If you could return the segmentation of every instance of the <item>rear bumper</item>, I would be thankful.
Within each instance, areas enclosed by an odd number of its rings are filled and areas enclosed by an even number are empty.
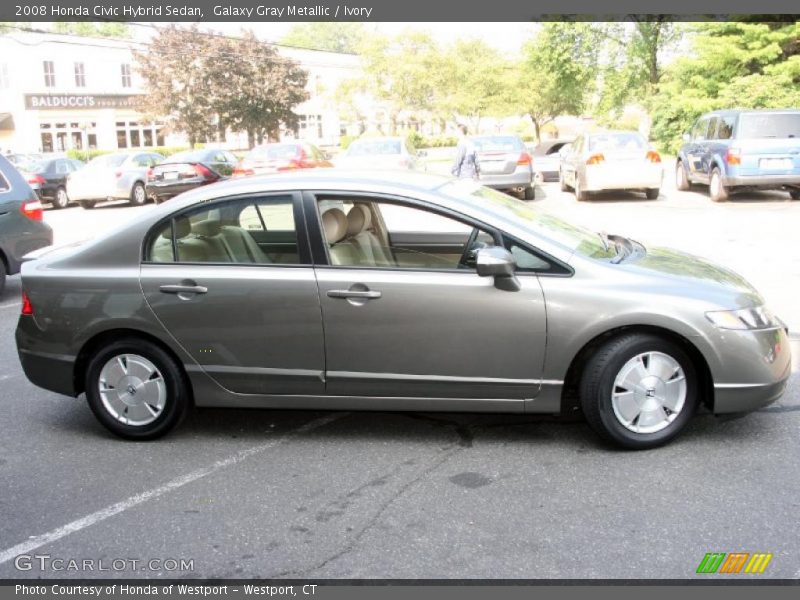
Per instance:
[[[604,165],[586,167],[584,191],[620,190],[631,189],[657,189],[661,187],[663,178],[663,168],[659,165],[641,167],[640,165],[629,165],[611,167]]]
[[[520,187],[526,187],[532,185],[533,179],[533,172],[528,170],[523,171],[518,170],[510,174],[480,174],[478,178],[479,183],[488,187],[499,189],[508,189]]]
[[[146,184],[146,191],[149,196],[171,197],[192,189],[202,186],[204,184],[199,181],[191,181],[193,182],[181,183],[173,183],[151,182]]]
[[[794,174],[792,175],[730,175],[724,178],[724,184],[728,186],[774,187],[789,186],[800,187],[800,174]]]
[[[39,338],[39,331],[34,318],[29,316],[20,316],[15,334],[15,339],[19,357],[25,375],[33,384],[44,389],[73,397],[77,395],[74,378],[75,357],[61,354],[52,351]]]

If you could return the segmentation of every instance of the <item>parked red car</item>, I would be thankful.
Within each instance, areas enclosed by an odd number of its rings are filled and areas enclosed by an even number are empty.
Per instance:
[[[328,167],[333,167],[327,154],[315,146],[305,142],[287,142],[266,144],[253,149],[234,167],[233,177],[261,174],[267,174],[311,168]]]

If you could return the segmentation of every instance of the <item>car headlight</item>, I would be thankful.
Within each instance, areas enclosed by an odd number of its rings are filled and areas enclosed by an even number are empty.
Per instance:
[[[774,328],[780,326],[777,318],[764,306],[756,307],[738,310],[720,311],[707,312],[706,317],[716,326],[723,329],[742,330],[758,330]]]

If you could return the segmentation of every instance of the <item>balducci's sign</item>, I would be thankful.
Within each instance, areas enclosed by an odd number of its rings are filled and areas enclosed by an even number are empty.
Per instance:
[[[75,109],[127,108],[136,108],[140,100],[141,95],[91,95],[69,94],[25,94],[25,109],[32,110]]]

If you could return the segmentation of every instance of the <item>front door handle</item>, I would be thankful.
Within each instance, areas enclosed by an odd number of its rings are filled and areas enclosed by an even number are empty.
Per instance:
[[[179,284],[177,285],[163,285],[159,288],[162,293],[177,294],[204,294],[208,292],[208,288],[203,286],[195,285],[185,285]]]
[[[380,291],[362,290],[329,290],[326,296],[333,298],[342,298],[347,299],[351,298],[356,299],[379,299],[382,295]]]

